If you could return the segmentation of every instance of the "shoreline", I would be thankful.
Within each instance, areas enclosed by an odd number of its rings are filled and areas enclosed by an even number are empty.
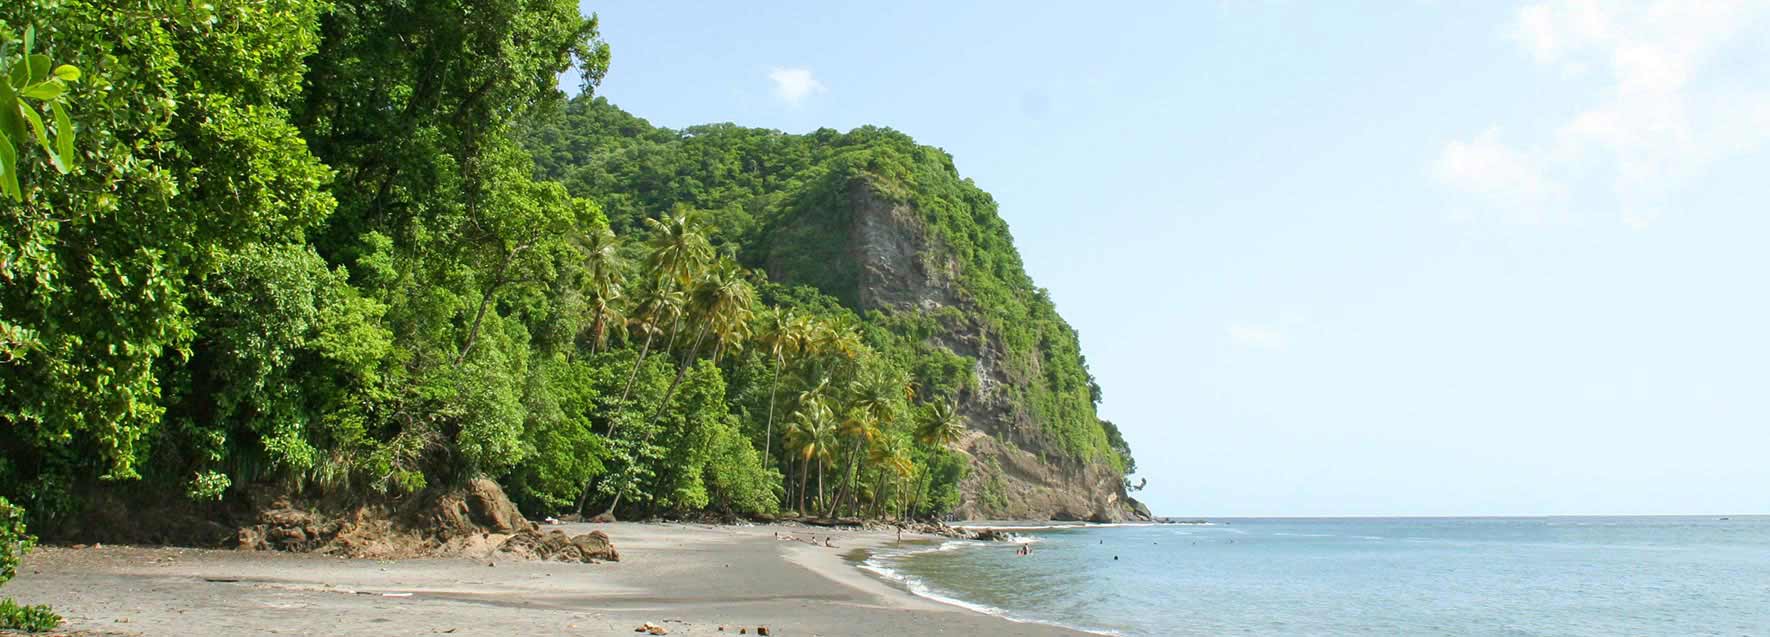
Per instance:
[[[1075,636],[1089,633],[1043,623],[1026,622],[928,598],[895,585],[849,558],[861,550],[868,558],[897,545],[894,531],[773,525],[723,526],[676,523],[616,523],[552,525],[571,534],[600,529],[610,534],[624,558],[621,563],[581,564],[467,557],[374,561],[291,553],[124,546],[40,548],[25,558],[17,577],[0,591],[22,603],[49,603],[68,620],[60,630],[71,634],[194,637],[246,634],[500,635],[520,631],[575,635],[628,635],[646,621],[664,626],[674,635],[756,634],[756,626],[769,626],[772,635],[899,635],[903,634]],[[904,533],[904,543],[947,540],[940,536]],[[819,545],[776,538],[776,534],[820,539]]]

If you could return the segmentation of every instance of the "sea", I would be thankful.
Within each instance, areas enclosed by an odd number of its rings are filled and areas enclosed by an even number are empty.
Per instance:
[[[1055,624],[1095,633],[1131,636],[1304,635],[1556,636],[1770,636],[1770,516],[1648,517],[1216,519],[1203,523],[1011,529],[1032,551],[1022,557],[1016,543],[962,541],[898,546],[872,554],[861,566],[918,595],[1019,621]]]

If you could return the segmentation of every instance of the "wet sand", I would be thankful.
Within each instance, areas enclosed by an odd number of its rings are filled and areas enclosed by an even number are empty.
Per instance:
[[[645,621],[666,627],[671,635],[755,634],[759,625],[780,636],[1023,635],[1082,635],[1052,626],[1018,623],[917,597],[865,573],[845,559],[856,551],[895,543],[895,533],[778,526],[714,527],[701,525],[622,523],[549,527],[575,534],[599,528],[610,534],[624,561],[589,565],[497,559],[354,560],[284,553],[111,546],[79,549],[44,546],[25,558],[18,577],[0,591],[25,603],[49,603],[68,620],[62,630],[102,634],[191,637],[234,635],[631,635]],[[775,533],[833,539],[835,549],[774,538]]]

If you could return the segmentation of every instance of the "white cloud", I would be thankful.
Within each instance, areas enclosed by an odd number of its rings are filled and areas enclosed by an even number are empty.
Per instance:
[[[1448,142],[1431,168],[1434,176],[1441,183],[1464,191],[1481,194],[1505,202],[1510,209],[1531,219],[1559,192],[1560,186],[1545,176],[1541,160],[1531,153],[1510,147],[1499,140],[1499,130],[1496,126],[1467,141]]]
[[[1286,349],[1289,342],[1288,334],[1282,329],[1277,327],[1240,323],[1233,323],[1227,326],[1227,333],[1231,343],[1237,346],[1247,348],[1278,351]]]
[[[815,77],[809,68],[790,68],[776,67],[769,74],[769,79],[773,82],[775,95],[791,106],[799,106],[808,96],[826,92],[827,88]]]
[[[1760,126],[1770,112],[1770,98],[1726,90],[1725,82],[1696,83],[1717,52],[1732,42],[1761,36],[1765,2],[1660,0],[1646,3],[1600,2],[1596,0],[1549,0],[1525,6],[1517,14],[1509,34],[1536,62],[1576,77],[1598,68],[1608,73],[1590,104],[1556,126],[1546,139],[1506,143],[1495,126],[1471,138],[1446,142],[1432,166],[1433,175],[1446,186],[1486,197],[1507,208],[1528,205],[1541,209],[1561,204],[1560,192],[1579,199],[1611,198],[1622,221],[1638,229],[1654,221],[1680,184],[1730,154],[1753,151],[1770,141],[1770,131]]]

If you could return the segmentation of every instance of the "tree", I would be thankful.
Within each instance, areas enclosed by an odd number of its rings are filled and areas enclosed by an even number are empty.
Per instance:
[[[959,441],[964,436],[965,428],[963,416],[959,415],[951,403],[943,402],[936,402],[925,407],[923,420],[916,432],[918,441],[932,450],[943,450]],[[924,486],[931,477],[933,466],[927,466],[924,470],[916,488],[916,499],[911,505],[912,512],[918,507]]]
[[[589,298],[591,354],[596,354],[606,347],[610,325],[621,325],[625,323],[625,318],[619,305],[625,276],[622,271],[623,263],[619,253],[619,242],[613,233],[604,225],[599,224],[584,233],[580,238],[579,247],[584,257],[584,268],[587,274],[586,281]]]
[[[816,463],[818,478],[818,499],[823,498],[822,479],[824,461],[828,461],[835,443],[835,431],[834,416],[831,410],[821,398],[814,395],[807,400],[802,401],[799,409],[794,412],[792,424],[787,433],[787,445],[800,465],[799,494],[798,511],[803,515],[806,510],[806,499],[809,486],[809,469]]]

